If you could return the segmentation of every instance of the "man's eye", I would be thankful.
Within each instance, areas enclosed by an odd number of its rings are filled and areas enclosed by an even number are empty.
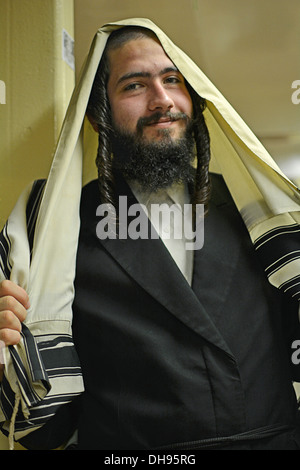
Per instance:
[[[174,76],[169,76],[171,77],[167,77],[165,80],[166,83],[177,84],[175,83],[179,83],[182,81],[178,78],[180,77]]]
[[[141,84],[137,83],[131,83],[127,85],[124,89],[126,91],[132,91],[136,90],[142,86]]]

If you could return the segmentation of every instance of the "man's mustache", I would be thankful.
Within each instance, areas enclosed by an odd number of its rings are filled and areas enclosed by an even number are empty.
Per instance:
[[[182,119],[188,121],[190,120],[190,117],[186,114],[182,112],[173,113],[169,111],[165,113],[160,112],[158,111],[150,116],[144,117],[139,118],[138,122],[137,123],[137,131],[139,135],[142,131],[142,129],[146,126],[159,122],[160,120],[164,120],[164,119],[172,121],[176,121]]]

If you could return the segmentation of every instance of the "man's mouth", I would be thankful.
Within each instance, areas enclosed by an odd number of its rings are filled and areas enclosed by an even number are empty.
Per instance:
[[[167,128],[171,126],[173,122],[180,120],[180,119],[187,120],[190,118],[184,113],[178,112],[180,113],[168,113],[164,114],[157,112],[151,116],[143,117],[138,120],[137,127],[138,132],[141,136],[144,127],[150,126],[161,128]]]
[[[179,119],[164,118],[162,118],[158,120],[147,124],[149,126],[160,126],[164,127],[169,125],[173,122]]]

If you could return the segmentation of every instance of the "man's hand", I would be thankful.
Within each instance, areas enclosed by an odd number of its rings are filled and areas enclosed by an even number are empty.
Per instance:
[[[4,342],[7,345],[13,345],[18,344],[21,338],[20,331],[21,333],[21,323],[26,319],[27,310],[29,307],[29,298],[24,289],[8,280],[5,280],[0,283],[0,340]]]
[[[0,283],[0,339],[6,346],[18,344],[21,338],[20,331],[21,333],[21,323],[25,320],[28,309],[30,305],[28,296],[24,289],[8,280],[5,280]],[[2,381],[4,365],[0,363],[0,382]]]

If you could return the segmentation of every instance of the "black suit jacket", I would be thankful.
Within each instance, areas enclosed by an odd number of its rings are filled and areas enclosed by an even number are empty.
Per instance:
[[[277,447],[294,448],[297,416],[297,404],[293,388],[290,364],[292,331],[297,322],[297,304],[286,299],[269,284],[256,256],[247,231],[220,176],[212,175],[213,194],[205,224],[204,248],[195,252],[192,286],[189,286],[160,239],[152,240],[111,239],[99,240],[96,235],[96,226],[99,220],[95,213],[100,201],[97,183],[93,181],[83,190],[81,208],[81,228],[78,252],[74,308],[74,339],[82,366],[86,390],[79,404],[79,449],[110,449],[207,448],[229,445],[252,446],[255,441],[268,446],[271,436]],[[129,204],[137,202],[125,182],[118,178],[118,195],[127,195]],[[54,419],[47,429],[56,424]]]

